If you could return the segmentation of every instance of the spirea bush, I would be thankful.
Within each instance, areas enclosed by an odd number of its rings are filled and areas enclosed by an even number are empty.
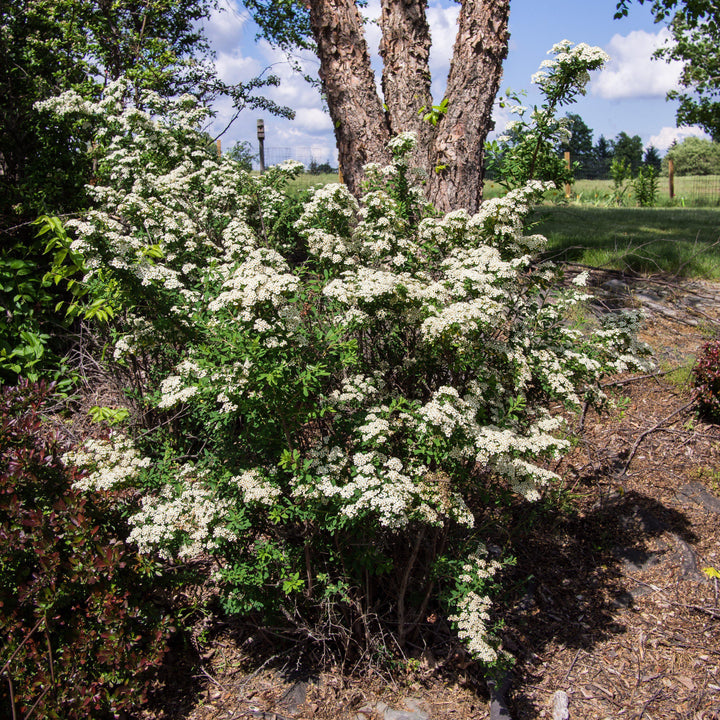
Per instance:
[[[573,171],[558,152],[558,147],[569,140],[571,134],[567,126],[568,119],[556,117],[559,108],[576,102],[578,96],[586,94],[586,88],[590,80],[590,72],[602,68],[609,58],[602,49],[582,43],[575,45],[566,39],[552,46],[548,54],[554,56],[542,62],[539,70],[530,79],[537,86],[544,102],[530,109],[522,103],[521,94],[508,90],[500,105],[516,117],[506,125],[504,134],[486,145],[487,168],[501,185],[509,189],[521,187],[534,178],[552,181],[558,186],[573,181]]]
[[[697,362],[693,370],[693,382],[697,403],[701,414],[714,422],[720,422],[720,340],[714,340],[703,345],[698,356]]]
[[[111,328],[115,363],[133,367],[154,425],[134,443],[129,435],[89,445],[67,459],[89,468],[82,489],[135,487],[143,491],[142,507],[131,519],[130,541],[144,552],[159,552],[170,558],[215,557],[215,578],[227,611],[279,618],[348,659],[352,649],[375,650],[389,632],[399,646],[422,629],[432,610],[451,622],[474,657],[491,666],[500,660],[490,610],[503,559],[487,553],[481,528],[484,510],[509,490],[532,503],[558,477],[544,465],[567,449],[562,420],[550,410],[600,398],[598,382],[603,375],[641,366],[644,349],[633,340],[637,318],[622,314],[586,332],[568,325],[564,315],[587,297],[580,281],[563,290],[553,266],[532,261],[545,238],[524,233],[524,218],[548,186],[537,181],[484,204],[475,216],[461,210],[437,217],[408,180],[407,157],[416,140],[406,133],[391,141],[392,165],[368,165],[366,194],[358,201],[343,185],[330,184],[314,192],[290,231],[276,222],[286,204],[283,185],[301,166],[285,163],[256,178],[227,158],[210,155],[196,126],[205,115],[188,97],[167,105],[149,96],[143,102],[155,115],[134,109],[118,84],[93,106],[68,94],[43,106],[61,113],[84,113],[97,122],[98,182],[91,190],[97,208],[70,226],[89,271],[86,283],[112,289],[122,308]]]
[[[157,564],[131,550],[116,533],[123,525],[107,494],[81,493],[70,486],[82,477],[77,469],[63,466],[54,442],[43,435],[42,413],[51,394],[47,387],[25,383],[0,391],[0,635],[2,642],[0,649],[0,713],[3,717],[42,718],[64,720],[119,717],[122,712],[143,705],[155,670],[164,655],[171,625],[151,598]]]

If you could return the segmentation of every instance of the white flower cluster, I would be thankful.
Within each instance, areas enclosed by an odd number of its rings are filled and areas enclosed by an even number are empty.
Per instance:
[[[498,652],[494,646],[495,640],[490,634],[488,627],[491,599],[483,593],[483,587],[487,580],[495,575],[501,567],[497,561],[488,561],[485,546],[480,546],[477,551],[469,556],[458,579],[459,584],[469,587],[456,603],[457,612],[448,619],[456,626],[459,638],[464,641],[472,656],[481,662],[492,663],[498,659]]]
[[[73,465],[80,469],[89,470],[88,474],[75,482],[73,488],[83,491],[106,491],[131,486],[143,469],[150,467],[151,459],[147,457],[141,457],[130,438],[123,435],[115,434],[108,440],[91,439],[85,442],[81,449],[69,452],[62,456],[62,460],[65,465]]]
[[[299,280],[290,270],[283,257],[275,251],[267,248],[260,248],[250,251],[246,258],[222,284],[223,291],[209,303],[208,308],[211,313],[216,313],[226,307],[237,308],[241,319],[247,322],[255,321],[254,310],[256,306],[268,304],[275,308],[281,307],[287,303],[287,298],[298,288]]]
[[[184,477],[183,482],[165,486],[158,496],[148,495],[142,498],[142,509],[130,518],[131,531],[127,541],[137,544],[139,551],[148,553],[157,551],[164,557],[194,558],[204,553],[215,551],[221,542],[237,540],[237,535],[227,528],[225,517],[232,507],[232,501],[218,496],[217,492],[204,484],[201,477],[192,477],[192,468],[187,467],[178,474]]]
[[[254,468],[245,471],[239,475],[232,478],[229,482],[236,483],[243,494],[244,503],[257,503],[268,506],[272,505],[281,494],[281,489],[269,482],[260,468]]]
[[[541,69],[531,77],[532,82],[542,87],[548,87],[558,83],[558,78],[570,79],[575,87],[575,91],[585,95],[585,88],[590,79],[589,71],[598,69],[608,62],[609,57],[601,48],[581,43],[574,45],[568,40],[564,40],[559,43],[555,44],[548,53],[555,56],[551,59],[546,60],[541,63]]]

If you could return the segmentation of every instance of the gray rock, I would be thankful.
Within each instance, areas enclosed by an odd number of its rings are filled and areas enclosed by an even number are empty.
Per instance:
[[[602,287],[608,291],[617,294],[625,294],[629,293],[629,289],[628,285],[624,282],[618,279],[610,279],[602,284]]]
[[[295,712],[299,706],[306,702],[307,695],[308,683],[304,681],[300,681],[294,683],[285,693],[281,698],[280,703],[283,708],[291,712]]]
[[[380,701],[372,705],[361,708],[356,715],[356,720],[367,720],[368,716],[374,716],[379,715],[385,720],[429,720],[429,715],[423,708],[423,702],[415,698],[408,698],[403,700],[404,709],[396,709],[390,708],[385,702]]]
[[[552,720],[569,720],[568,699],[568,694],[564,691],[560,690],[555,692],[553,699]]]
[[[511,716],[505,698],[505,694],[509,685],[509,679],[507,677],[499,687],[494,681],[488,681],[488,686],[490,690],[490,720],[511,720]]]
[[[686,504],[692,502],[701,506],[707,510],[715,513],[720,514],[720,499],[710,493],[702,483],[698,482],[691,482],[681,487],[678,492],[678,500]]]
[[[622,562],[627,572],[640,572],[651,568],[661,563],[661,559],[657,554],[640,549],[639,548],[622,548],[616,551],[617,556]]]

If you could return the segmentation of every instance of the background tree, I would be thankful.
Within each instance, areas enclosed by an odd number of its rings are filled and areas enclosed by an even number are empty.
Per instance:
[[[671,146],[662,162],[664,171],[667,171],[669,158],[674,160],[675,173],[679,175],[711,175],[720,174],[720,143],[696,137],[688,137],[681,143],[677,143]]]
[[[190,92],[207,103],[220,94],[230,95],[238,109],[248,105],[288,114],[290,109],[277,107],[257,94],[257,88],[278,82],[276,78],[255,79],[243,85],[229,86],[217,79],[207,41],[198,29],[200,20],[208,16],[212,4],[207,0],[162,0],[101,2],[96,0],[21,0],[0,3],[0,50],[3,59],[0,65],[0,90],[3,100],[0,118],[0,162],[4,171],[0,179],[0,211],[5,225],[17,225],[42,212],[67,213],[82,203],[82,186],[89,180],[87,150],[89,125],[51,124],[34,108],[35,103],[71,88],[90,99],[98,97],[106,83],[125,75],[131,82],[136,102],[143,90],[153,90],[167,97]]]
[[[593,132],[578,114],[568,113],[565,118],[566,122],[565,126],[571,134],[568,139],[560,143],[559,152],[563,153],[569,150],[572,163],[577,163],[574,173],[575,177],[580,178],[594,177],[594,171]]]
[[[662,160],[658,150],[651,144],[646,150],[643,159],[643,165],[653,168],[658,173],[660,172],[662,164]]]
[[[621,131],[613,142],[612,158],[620,162],[624,161],[634,176],[642,163],[643,153],[643,145],[641,137],[637,135],[631,137],[626,132]]]
[[[239,141],[234,144],[227,153],[229,157],[237,161],[242,168],[249,172],[252,170],[252,164],[258,155],[253,152],[250,142],[246,141]]]
[[[296,47],[312,48],[318,54],[322,87],[334,125],[343,179],[354,194],[360,193],[363,165],[371,161],[387,163],[390,159],[386,145],[391,136],[403,131],[416,131],[419,141],[414,160],[425,172],[427,197],[441,209],[463,207],[474,212],[482,199],[484,142],[492,126],[492,107],[499,85],[503,61],[507,55],[509,0],[462,0],[457,33],[445,97],[448,101],[434,106],[430,91],[431,79],[429,68],[430,34],[423,0],[382,0],[380,22],[382,37],[380,51],[383,61],[382,98],[378,95],[364,36],[364,22],[355,0],[308,0],[307,5],[293,0],[263,1],[247,0],[245,4],[260,27],[262,36],[286,50]]]
[[[656,51],[656,56],[669,62],[675,60],[684,62],[679,84],[686,90],[673,90],[668,93],[668,99],[678,100],[677,121],[678,126],[696,124],[704,128],[716,141],[720,140],[720,6],[716,0],[653,0],[651,7],[656,22],[667,22],[674,41]],[[619,0],[616,17],[627,15],[630,0]],[[646,0],[638,0],[642,5]]]
[[[609,176],[613,153],[612,142],[607,140],[602,134],[593,148],[593,165],[594,173],[591,177],[600,178],[608,178]]]

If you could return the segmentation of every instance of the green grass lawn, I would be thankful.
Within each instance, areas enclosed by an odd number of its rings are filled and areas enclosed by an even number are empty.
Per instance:
[[[289,185],[290,190],[301,191],[306,190],[312,187],[320,187],[331,183],[335,183],[339,182],[339,177],[337,173],[329,174],[328,173],[313,175],[307,173],[303,173],[293,180]]]
[[[720,280],[720,209],[676,208],[607,208],[571,204],[555,206],[541,206],[535,211],[533,232],[544,234],[550,240],[546,256],[559,261],[572,261],[596,267],[603,267],[645,273],[666,273],[672,275]]]

